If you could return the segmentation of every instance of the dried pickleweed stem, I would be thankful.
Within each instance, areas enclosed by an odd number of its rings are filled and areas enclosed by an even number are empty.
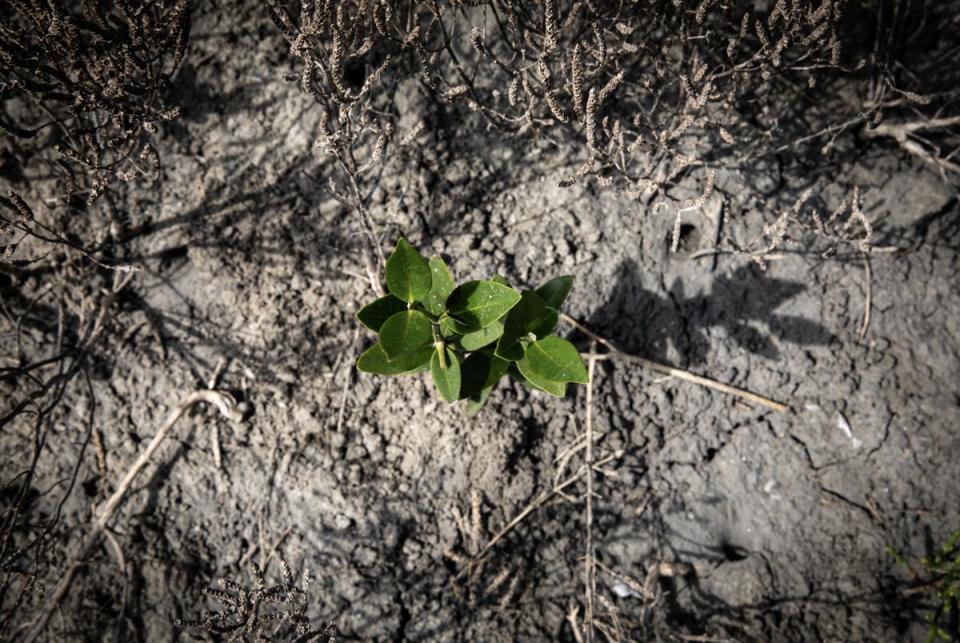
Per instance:
[[[160,163],[150,140],[158,131],[158,124],[178,118],[179,110],[169,100],[173,77],[185,56],[191,24],[189,0],[160,0],[137,7],[123,5],[122,11],[110,3],[23,0],[12,2],[0,30],[0,74],[4,79],[6,95],[20,101],[24,120],[40,125],[28,126],[13,122],[12,112],[0,113],[0,128],[25,144],[40,142],[39,134],[48,129],[56,130],[61,141],[55,147],[68,194],[84,193],[91,204],[117,180],[126,182],[141,174],[155,180]],[[139,167],[145,161],[149,170]]]

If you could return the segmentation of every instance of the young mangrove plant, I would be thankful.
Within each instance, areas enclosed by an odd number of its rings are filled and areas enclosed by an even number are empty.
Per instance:
[[[553,334],[559,319],[559,309],[572,288],[572,276],[556,277],[534,290],[517,291],[501,276],[456,285],[445,262],[438,255],[426,260],[402,237],[385,265],[385,279],[389,293],[364,307],[357,314],[358,321],[379,335],[379,340],[359,357],[356,367],[363,372],[384,375],[418,373],[429,370],[439,395],[449,403],[467,399],[469,412],[477,411],[485,402],[496,383],[505,375],[510,375],[558,398],[565,395],[567,383],[588,383],[587,371],[576,348],[569,342]]]

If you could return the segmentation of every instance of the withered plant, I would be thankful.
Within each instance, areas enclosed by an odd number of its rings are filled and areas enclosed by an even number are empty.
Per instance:
[[[417,68],[420,36],[424,31],[418,9],[422,3],[376,2],[365,0],[347,0],[340,2],[318,2],[307,0],[290,4],[280,0],[268,0],[271,17],[290,44],[290,53],[300,61],[300,74],[295,77],[304,91],[316,100],[322,130],[315,146],[322,154],[335,160],[338,172],[329,179],[328,190],[339,201],[354,212],[367,243],[364,249],[364,259],[371,286],[378,294],[383,292],[375,275],[385,266],[381,235],[369,207],[371,193],[376,186],[387,155],[405,150],[420,133],[424,124],[416,123],[406,132],[397,132],[399,117],[395,102],[398,82]]]
[[[844,3],[827,0],[820,3],[778,2],[765,12],[755,10],[754,3],[685,2],[609,3],[548,0],[532,3],[501,0],[463,13],[462,21],[471,24],[468,47],[453,38],[465,28],[455,29],[452,20],[441,30],[449,65],[432,67],[432,77],[492,127],[523,134],[552,137],[579,151],[580,163],[560,183],[562,187],[589,179],[639,202],[641,212],[666,210],[675,216],[677,228],[684,212],[701,209],[714,191],[720,166],[752,160],[775,142],[759,133],[768,127],[756,121],[790,108],[789,94],[814,86],[821,70],[843,70],[838,29]],[[700,194],[671,190],[683,182],[700,184]]]
[[[251,565],[255,580],[255,588],[249,589],[229,580],[220,578],[217,582],[219,589],[203,589],[204,595],[220,604],[220,609],[209,611],[199,618],[178,622],[178,626],[192,630],[199,630],[223,637],[229,641],[285,641],[291,643],[307,643],[311,641],[322,641],[334,643],[336,639],[334,626],[329,625],[321,629],[311,630],[307,614],[308,600],[306,591],[296,585],[286,562],[281,562],[282,582],[270,586],[266,585],[263,572],[257,565]]]
[[[29,191],[36,197],[45,178],[60,175],[51,192],[69,207],[80,197],[91,205],[116,181],[125,182],[140,176],[155,180],[160,172],[160,159],[152,141],[161,123],[177,117],[179,111],[170,101],[171,78],[185,56],[190,25],[190,0],[131,1],[127,0],[13,0],[0,4],[0,117],[5,179],[30,182]],[[90,230],[78,235],[64,230],[11,189],[0,195],[0,323],[3,339],[0,343],[0,429],[16,434],[22,448],[5,460],[0,514],[0,627],[4,631],[29,606],[29,598],[52,562],[62,504],[73,490],[88,445],[94,444],[101,477],[104,460],[99,431],[93,427],[93,401],[72,475],[53,489],[55,511],[37,498],[36,479],[39,464],[46,457],[59,406],[69,390],[85,378],[96,357],[96,347],[107,328],[115,300],[133,276],[128,267],[108,265]],[[20,167],[36,158],[42,159],[41,169]],[[30,252],[17,251],[30,241]],[[99,275],[102,267],[114,269]]]
[[[296,3],[296,11],[280,0],[271,1],[272,15],[301,61],[302,87],[323,105],[324,148],[336,157],[348,177],[343,192],[356,211],[372,246],[380,253],[380,242],[360,188],[396,134],[393,95],[399,80],[415,74],[439,102],[457,104],[476,116],[464,120],[518,136],[564,143],[581,158],[560,185],[592,180],[638,202],[638,212],[664,212],[673,217],[672,250],[677,250],[683,219],[704,208],[717,190],[728,195],[743,188],[744,177],[816,156],[827,158],[845,134],[889,140],[945,173],[956,174],[957,86],[928,86],[904,61],[929,74],[957,49],[952,39],[929,35],[931,23],[948,19],[945,10],[896,1],[867,7],[844,0],[779,0],[768,3],[671,0],[600,2],[585,0],[491,0],[487,2],[368,0]],[[716,215],[714,251],[739,253],[760,261],[789,242],[833,253],[843,246],[869,252],[870,232],[851,194],[840,207],[853,211],[857,226],[831,230],[795,191],[788,202],[770,202],[757,241],[744,248],[727,234],[721,213]],[[912,53],[925,37],[927,50],[921,61]],[[886,122],[904,111],[913,115],[907,123]]]
[[[16,623],[24,623],[34,604],[34,594],[46,592],[41,583],[47,581],[57,558],[62,535],[61,512],[78,481],[84,462],[94,450],[100,477],[104,476],[105,460],[99,429],[95,426],[96,408],[90,374],[100,357],[99,343],[110,334],[116,301],[134,275],[117,271],[99,275],[81,256],[74,260],[65,257],[38,271],[0,263],[0,427],[9,445],[2,455],[0,483],[0,630],[7,631]],[[60,425],[64,412],[62,402],[68,398],[86,401],[85,411],[79,411],[73,435],[64,436]],[[43,474],[52,459],[63,457],[69,464],[69,474],[47,489]],[[75,451],[59,453],[50,444],[61,444],[64,439],[78,446]]]
[[[689,212],[704,209],[716,187],[726,200],[755,174],[770,174],[770,167],[793,167],[806,181],[819,179],[819,189],[833,180],[822,168],[835,167],[837,150],[861,147],[862,140],[883,139],[893,142],[952,182],[960,179],[956,158],[960,145],[958,72],[941,64],[960,50],[955,33],[939,27],[952,19],[952,10],[939,3],[880,2],[867,5],[839,0],[776,0],[768,3],[657,2],[640,11],[635,3],[547,2],[539,13],[530,3],[490,3],[492,16],[470,32],[473,48],[491,71],[473,75],[485,81],[498,69],[513,76],[512,94],[488,88],[488,101],[526,128],[547,127],[555,131],[568,122],[576,137],[586,143],[585,161],[565,183],[585,175],[675,216],[671,247],[676,250],[681,219]],[[797,203],[768,197],[762,239],[746,252],[753,260],[784,246],[835,253],[843,248],[867,255],[872,247],[870,223],[860,210],[858,190],[849,190],[844,201],[828,205],[835,213],[829,218],[805,203],[817,195],[784,185],[783,195]],[[723,229],[716,246],[740,254],[742,250]],[[691,195],[684,183],[690,175],[699,179],[700,195]],[[595,113],[590,108],[590,92],[595,92]],[[518,122],[516,104],[524,110]]]
[[[184,58],[190,26],[190,0],[160,0],[145,2],[126,0],[13,0],[0,4],[0,126],[16,145],[35,153],[53,147],[55,170],[64,177],[66,193],[81,195],[91,204],[115,181],[128,181],[139,176],[157,178],[161,162],[151,141],[161,123],[178,117],[179,109],[170,102],[170,79]]]

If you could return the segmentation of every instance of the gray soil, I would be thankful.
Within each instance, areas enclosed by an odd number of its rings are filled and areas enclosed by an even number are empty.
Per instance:
[[[586,528],[583,484],[573,485],[521,521],[496,547],[473,583],[464,583],[457,558],[470,555],[541,494],[582,465],[583,453],[559,458],[584,432],[586,387],[558,400],[506,381],[476,417],[439,402],[427,377],[381,378],[356,373],[354,359],[373,339],[352,317],[370,297],[355,218],[324,189],[331,168],[314,148],[318,119],[309,100],[281,76],[291,69],[283,42],[255,7],[200,16],[190,63],[179,75],[178,98],[185,115],[160,141],[165,173],[159,185],[131,186],[119,206],[130,214],[126,261],[144,265],[117,307],[90,380],[68,389],[34,487],[40,491],[71,474],[88,412],[103,435],[108,476],[102,480],[89,447],[61,520],[61,539],[44,589],[49,593],[94,504],[106,496],[173,407],[226,360],[220,384],[251,404],[250,418],[233,425],[209,409],[193,411],[180,423],[114,522],[124,566],[107,546],[97,549],[50,626],[54,640],[173,640],[187,635],[176,623],[217,605],[200,593],[221,577],[251,586],[250,562],[265,564],[269,581],[279,580],[281,556],[298,575],[309,572],[310,618],[316,627],[332,621],[343,640],[573,640],[566,614],[582,602]],[[669,253],[673,216],[590,184],[556,187],[578,162],[565,148],[464,131],[450,113],[424,103],[413,86],[404,90],[409,117],[429,123],[418,149],[386,166],[372,211],[387,250],[401,233],[425,254],[442,254],[459,281],[501,273],[516,285],[534,285],[559,274],[577,275],[566,312],[626,351],[785,402],[793,409],[783,414],[621,360],[598,361],[592,387],[596,459],[620,452],[596,477],[593,530],[598,561],[598,612],[632,639],[871,641],[922,640],[930,595],[903,591],[911,577],[885,550],[889,545],[915,562],[960,526],[960,218],[956,197],[934,172],[882,145],[839,155],[818,192],[826,206],[858,184],[878,243],[906,250],[872,256],[869,281],[859,255],[789,251],[763,267],[741,257],[687,258],[712,244],[710,220],[691,213],[679,253]],[[804,177],[786,177],[749,191],[728,187],[753,177],[720,176],[719,186],[733,236],[745,237],[792,200]],[[22,468],[31,429],[26,423],[0,435],[3,471]],[[564,325],[559,331],[586,352],[590,340]],[[472,496],[480,498],[480,533],[469,527]],[[214,465],[213,426],[217,428],[223,468]],[[869,289],[870,325],[860,340]]]

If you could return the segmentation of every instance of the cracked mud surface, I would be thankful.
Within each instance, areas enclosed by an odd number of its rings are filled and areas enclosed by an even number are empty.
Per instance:
[[[557,400],[508,383],[474,418],[438,402],[426,378],[386,379],[359,375],[352,363],[371,338],[352,319],[369,294],[352,216],[318,187],[326,170],[312,149],[317,117],[294,85],[281,80],[285,48],[274,34],[244,31],[249,7],[234,16],[205,16],[196,29],[209,35],[182,78],[185,119],[164,141],[162,194],[128,192],[130,257],[147,265],[124,297],[91,387],[69,391],[50,452],[71,454],[79,438],[68,429],[92,404],[104,437],[110,481],[119,477],[179,399],[205,382],[219,360],[228,359],[221,385],[241,393],[255,410],[248,422],[230,426],[204,410],[184,421],[116,523],[127,566],[124,574],[106,550],[98,552],[62,609],[64,638],[167,641],[183,634],[173,622],[196,615],[216,577],[252,583],[246,563],[281,556],[298,572],[310,570],[311,619],[334,623],[345,640],[570,640],[565,616],[582,595],[583,502],[557,496],[499,542],[475,587],[460,583],[453,553],[470,554],[573,466],[558,459],[583,430],[585,389]],[[555,187],[573,163],[554,148],[453,135],[454,125],[439,123],[412,162],[389,165],[377,192],[374,216],[386,241],[402,233],[425,254],[441,253],[459,280],[501,273],[515,284],[535,284],[558,274],[578,275],[566,312],[627,351],[787,402],[794,411],[783,415],[623,362],[599,361],[594,382],[596,453],[624,452],[596,478],[595,527],[600,593],[624,622],[643,623],[648,634],[703,633],[739,640],[909,641],[923,636],[922,600],[902,596],[903,574],[885,551],[887,545],[918,559],[960,524],[960,310],[958,205],[936,176],[883,148],[837,167],[835,185],[861,185],[865,209],[884,241],[910,250],[871,258],[871,321],[864,340],[858,339],[867,294],[861,258],[787,253],[764,270],[738,257],[690,260],[667,252],[673,220],[594,186]],[[88,458],[62,518],[69,537],[87,518],[91,504],[112,488]],[[647,582],[649,570],[662,562],[687,563],[691,573],[650,579],[657,598],[615,593],[626,581]],[[456,514],[469,514],[472,494],[481,497],[481,534],[463,533]],[[47,460],[38,489],[66,475],[74,461],[65,455]],[[693,217],[689,251],[709,246],[709,222]],[[725,208],[746,212],[771,205],[730,191]],[[210,426],[218,423],[223,469],[214,467]],[[18,456],[16,435],[4,434],[3,467]],[[228,55],[239,47],[253,51],[259,68]],[[563,332],[585,350],[589,342],[567,327]]]

